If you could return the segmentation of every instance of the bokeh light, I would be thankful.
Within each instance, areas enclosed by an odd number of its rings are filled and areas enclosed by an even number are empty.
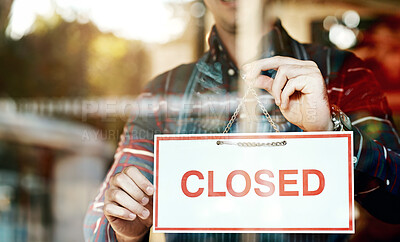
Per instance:
[[[350,29],[340,24],[335,24],[330,28],[329,35],[329,40],[333,43],[339,48],[343,49],[347,49],[355,45],[357,39],[355,33]]]
[[[359,14],[355,11],[351,10],[347,10],[342,16],[342,19],[345,25],[350,28],[354,28],[358,27],[358,26],[360,22],[360,18]]]
[[[329,31],[331,27],[335,24],[338,24],[338,21],[336,17],[332,16],[328,16],[324,19],[323,24],[323,26],[325,30]]]

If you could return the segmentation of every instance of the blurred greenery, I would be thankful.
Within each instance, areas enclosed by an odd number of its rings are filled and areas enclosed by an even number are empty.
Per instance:
[[[143,42],[128,40],[119,38],[110,33],[102,33],[91,23],[66,22],[59,16],[55,14],[52,18],[46,19],[38,17],[33,27],[33,31],[19,40],[14,40],[6,36],[5,30],[10,8],[9,1],[5,0],[0,3],[0,31],[0,96],[15,98],[107,96],[128,95],[134,95],[138,94],[143,83],[148,79],[150,70],[148,55]]]
[[[60,16],[55,14],[50,18],[37,17],[31,32],[18,40],[14,40],[5,34],[13,0],[0,0],[0,98],[11,98],[15,100],[39,100],[43,98],[47,100],[61,100],[65,98],[69,100],[83,100],[90,97],[121,96],[134,96],[140,93],[142,86],[150,77],[150,64],[149,53],[144,42],[119,38],[110,33],[102,33],[92,22],[82,23],[76,21],[70,22],[66,21]],[[122,131],[125,119],[121,117],[111,121],[91,117],[87,120],[82,120],[81,116],[67,117],[61,114],[57,114],[58,118],[72,120],[85,123],[95,127],[100,131],[100,138],[116,144]]]

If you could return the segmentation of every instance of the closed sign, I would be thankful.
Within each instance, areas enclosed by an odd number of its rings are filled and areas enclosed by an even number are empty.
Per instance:
[[[154,227],[154,232],[235,232],[286,233],[354,233],[354,218],[352,146],[352,132],[322,132],[316,133],[305,132],[301,133],[204,135],[155,135],[155,162]]]

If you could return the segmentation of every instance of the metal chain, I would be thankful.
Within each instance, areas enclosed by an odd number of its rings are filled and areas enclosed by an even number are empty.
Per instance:
[[[240,111],[242,106],[243,106],[244,102],[247,97],[247,96],[250,92],[250,89],[247,89],[245,94],[238,105],[234,113],[227,124],[223,132],[224,134],[229,132],[230,129],[237,117]]]
[[[275,132],[279,132],[279,131],[276,125],[268,112],[265,107],[260,100],[256,92],[252,86],[246,82],[246,85],[247,83],[248,87],[245,94],[238,105],[234,113],[230,119],[223,132],[224,134],[229,132],[230,129],[237,117],[247,97],[250,92],[253,94],[257,101],[257,102],[263,113],[266,118],[275,131]],[[245,80],[245,79],[242,75],[242,79]]]
[[[280,132],[277,127],[275,123],[272,119],[270,115],[263,104],[262,103],[257,94],[255,90],[250,86],[248,86],[248,88],[252,93],[255,97],[259,106],[261,109],[264,115],[268,121],[275,131],[275,132],[279,133]]]
[[[236,145],[242,147],[267,147],[284,146],[288,143],[285,140],[284,141],[278,142],[265,143],[255,142],[239,142],[221,141],[217,141],[216,144],[219,145],[224,145],[222,144],[231,145]]]

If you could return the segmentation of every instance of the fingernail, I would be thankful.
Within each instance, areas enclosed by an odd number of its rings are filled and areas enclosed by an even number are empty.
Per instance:
[[[129,219],[130,217],[133,221],[136,217],[136,215],[132,213],[130,213],[129,215]]]
[[[142,205],[146,205],[149,201],[149,198],[147,197],[143,197],[141,201]]]
[[[150,214],[150,212],[146,209],[142,211],[142,216],[145,220]]]
[[[277,106],[280,106],[280,101],[277,99],[275,99],[275,102]]]
[[[152,195],[154,191],[153,187],[149,186],[146,188],[146,191],[148,195]]]

